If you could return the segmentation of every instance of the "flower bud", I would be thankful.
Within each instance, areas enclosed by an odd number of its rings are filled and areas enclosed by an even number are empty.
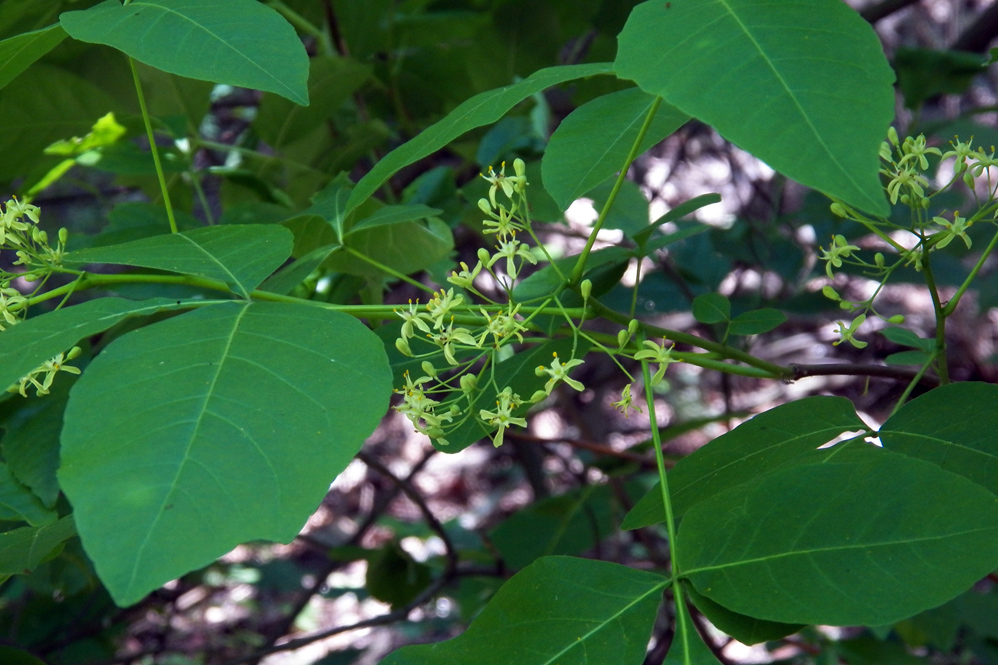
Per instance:
[[[412,357],[412,352],[408,343],[405,339],[401,338],[397,338],[395,344],[397,350],[404,355],[408,357]]]
[[[895,128],[892,125],[888,130],[888,138],[891,144],[895,146],[895,147],[899,146],[899,140],[897,132]]]
[[[534,392],[529,401],[533,404],[537,404],[547,398],[548,394],[543,390],[538,390]]]
[[[969,169],[963,175],[963,181],[965,185],[969,188],[973,189],[974,185],[974,179],[973,175]]]
[[[520,158],[516,158],[513,163],[515,175],[521,177],[525,176],[525,162]]]
[[[829,285],[825,285],[822,289],[822,292],[825,297],[833,301],[837,302],[841,301],[841,298],[834,288]]]
[[[590,279],[584,279],[580,285],[580,291],[582,296],[584,300],[588,300],[591,294],[592,288],[592,283]]]
[[[491,258],[489,251],[485,248],[480,248],[477,253],[477,257],[483,265],[487,265]]]
[[[640,324],[637,319],[632,319],[629,323],[627,328],[628,332],[632,335],[638,331]]]
[[[435,369],[431,363],[427,361],[423,361],[421,364],[421,368],[424,374],[432,378],[436,378],[437,374]]]
[[[485,198],[479,198],[477,205],[481,211],[487,214],[492,214],[492,209],[489,201]]]
[[[630,338],[630,333],[626,330],[620,330],[617,334],[618,347],[622,348],[626,345]]]
[[[882,252],[877,252],[874,257],[876,266],[879,268],[883,268],[885,265],[885,258]]]
[[[847,217],[847,212],[843,206],[837,202],[833,202],[830,207],[831,212],[835,215],[839,217]]]
[[[68,232],[66,228],[60,228],[58,234],[59,242],[64,245],[68,242]]]
[[[477,376],[473,374],[463,374],[460,378],[460,386],[464,394],[469,394],[477,388]]]
[[[850,301],[842,300],[839,305],[841,309],[846,310],[851,310],[853,305]]]
[[[899,314],[889,317],[886,321],[890,323],[899,325],[904,323],[905,319],[904,315]]]

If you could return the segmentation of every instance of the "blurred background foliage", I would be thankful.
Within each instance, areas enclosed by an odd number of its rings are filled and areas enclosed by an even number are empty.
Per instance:
[[[640,567],[663,566],[668,554],[661,531],[620,532],[620,518],[655,479],[645,416],[625,418],[609,407],[625,383],[609,362],[588,362],[582,372],[587,391],[556,393],[501,450],[479,444],[455,456],[439,454],[395,415],[388,416],[355,462],[340,476],[299,537],[289,545],[245,544],[209,567],[168,584],[135,606],[119,610],[101,587],[77,540],[50,552],[28,576],[4,568],[0,611],[0,662],[59,665],[371,664],[401,644],[444,639],[461,632],[508,576],[544,554],[587,554]],[[266,0],[296,27],[311,55],[310,106],[302,108],[274,95],[187,80],[140,65],[182,230],[208,224],[283,223],[296,231],[296,257],[322,248],[325,239],[313,213],[346,177],[356,181],[383,156],[477,93],[510,84],[548,65],[613,61],[617,36],[634,3],[628,0]],[[636,295],[639,316],[712,337],[722,332],[693,320],[692,298],[717,291],[731,299],[732,313],[778,306],[789,318],[777,331],[743,341],[755,355],[780,363],[846,362],[875,364],[909,347],[877,333],[864,350],[830,346],[837,309],[821,295],[815,248],[832,234],[857,232],[828,213],[827,200],[787,181],[695,121],[650,150],[636,165],[600,240],[608,247],[690,198],[717,191],[723,200],[697,213],[711,227],[647,256]],[[128,130],[118,143],[74,157],[75,166],[35,198],[48,229],[69,228],[74,250],[162,234],[166,222],[126,60],[110,49],[68,40],[0,91],[0,189],[23,193],[66,157],[44,152],[53,142],[87,134],[108,111]],[[518,156],[528,163],[533,218],[553,255],[576,254],[610,186],[602,183],[565,212],[544,192],[538,161],[552,132],[571,109],[627,84],[598,76],[536,94],[494,125],[476,130],[391,178],[378,194],[387,203],[421,204],[441,210],[426,223],[414,219],[403,252],[378,258],[436,282],[484,245],[476,202],[488,189],[478,173]],[[898,127],[943,147],[954,135],[997,144],[995,77],[981,67],[998,28],[998,5],[970,0],[856,0],[851,3],[876,27],[898,75]],[[990,578],[951,603],[891,626],[811,630],[751,647],[735,642],[696,615],[722,662],[851,663],[998,663],[998,597]],[[848,395],[872,421],[880,422],[904,386],[892,380],[821,375],[786,386],[679,365],[657,391],[669,453],[674,461],[758,409],[815,392]],[[950,328],[954,379],[996,381],[998,273],[991,265]],[[320,254],[294,295],[340,303],[403,303],[418,295],[409,285]],[[28,449],[57,455],[60,420],[71,378],[46,397],[0,401],[3,457]],[[4,0],[0,5],[0,39],[51,25],[62,11],[93,6],[97,0]],[[931,329],[929,297],[901,281],[882,295],[881,312],[905,314],[914,331]],[[941,284],[958,283],[968,271],[956,251],[933,260]],[[633,265],[601,300],[617,310],[630,308]],[[646,662],[660,663],[672,636],[671,617],[660,616]],[[399,375],[406,360],[393,351],[398,323],[376,321]],[[842,295],[871,288],[862,274],[835,282]],[[129,322],[91,341],[99,349],[131,328]],[[451,573],[429,602],[424,593],[447,569]],[[143,298],[143,286],[131,285],[116,293]]]

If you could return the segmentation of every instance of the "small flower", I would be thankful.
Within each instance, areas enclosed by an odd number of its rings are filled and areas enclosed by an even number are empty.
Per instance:
[[[464,301],[464,297],[460,294],[455,295],[453,288],[445,291],[441,288],[439,292],[434,293],[434,297],[427,303],[426,308],[429,313],[429,317],[434,323],[434,329],[439,330],[443,327],[443,322],[453,309],[460,306]]]
[[[452,319],[450,324],[439,332],[434,335],[427,335],[443,350],[446,361],[451,365],[457,365],[458,363],[454,354],[454,344],[461,344],[477,348],[478,344],[475,339],[471,336],[470,331],[464,328],[454,328]]]
[[[536,376],[542,376],[547,375],[550,377],[544,387],[544,391],[549,395],[558,382],[563,381],[571,387],[580,392],[584,390],[584,385],[580,382],[569,377],[568,374],[571,369],[584,363],[584,360],[573,359],[565,363],[561,363],[555,351],[550,367],[538,366],[535,372]]]
[[[514,168],[517,174],[514,176],[505,176],[505,162],[502,162],[500,171],[497,175],[493,168],[489,166],[489,177],[482,174],[479,175],[490,183],[489,198],[493,208],[498,207],[495,196],[498,189],[501,188],[508,199],[512,200],[514,191],[522,191],[524,186],[527,184],[525,176],[525,166],[522,160],[518,159],[514,161]]]
[[[629,383],[623,389],[620,400],[611,404],[615,408],[625,415],[625,417],[629,417],[629,411],[633,409],[638,412],[643,413],[641,407],[633,404],[631,393],[631,384]]]
[[[7,330],[4,326],[4,321],[9,326],[18,323],[21,319],[13,312],[23,312],[26,306],[27,300],[20,292],[14,288],[0,288],[0,317],[0,331]]]
[[[516,279],[518,271],[514,261],[515,257],[519,256],[532,264],[536,264],[537,260],[530,251],[528,247],[514,238],[509,240],[501,240],[496,252],[490,259],[487,265],[490,269],[500,258],[506,258],[506,272],[512,279]]]
[[[403,325],[401,331],[402,339],[405,340],[413,336],[414,332],[414,327],[418,328],[425,333],[429,333],[430,329],[426,322],[431,320],[430,316],[424,312],[418,311],[418,300],[415,304],[410,300],[408,310],[404,310],[394,309],[395,313],[399,315],[403,320]]]
[[[446,278],[448,282],[460,288],[468,289],[473,288],[473,283],[475,279],[481,271],[483,267],[481,260],[475,265],[474,269],[469,269],[468,265],[463,260],[460,264],[462,269],[460,272],[456,271],[452,271],[450,277]]]
[[[518,231],[522,231],[525,227],[513,217],[511,213],[506,210],[504,206],[498,205],[499,214],[492,214],[492,218],[483,220],[484,229],[482,233],[489,234],[495,233],[499,239],[506,239],[515,236]]]
[[[952,222],[940,216],[933,217],[932,220],[941,226],[944,230],[938,233],[942,236],[939,241],[935,243],[934,248],[941,249],[945,247],[956,237],[961,238],[968,249],[971,248],[972,241],[966,234],[966,232],[972,224],[968,223],[967,219],[961,217],[958,213],[954,213],[954,218]]]
[[[975,164],[970,169],[970,170],[974,177],[979,177],[992,166],[998,165],[998,159],[995,155],[995,149],[992,147],[990,155],[985,154],[983,150],[979,150],[973,155],[976,160]]]
[[[917,162],[922,171],[928,169],[929,165],[926,155],[929,154],[941,155],[941,151],[937,148],[927,148],[925,136],[920,134],[917,138],[907,137],[901,147],[901,149],[904,155],[898,163],[898,167],[908,162]]]
[[[64,364],[79,356],[81,352],[80,347],[74,346],[69,352],[61,353],[45,362],[38,368],[23,377],[15,384],[7,388],[8,392],[19,393],[23,396],[27,396],[26,390],[29,385],[35,388],[37,397],[48,394],[58,372],[62,371],[78,375],[82,371],[75,367]],[[37,377],[41,374],[45,375],[40,381]]]
[[[827,250],[823,248],[819,259],[826,261],[826,272],[829,278],[834,278],[831,267],[840,268],[842,265],[841,257],[847,257],[851,256],[852,251],[858,251],[860,248],[854,245],[848,244],[844,236],[840,235],[834,235],[832,244]]]
[[[928,181],[913,167],[909,165],[902,166],[900,163],[894,172],[888,171],[881,171],[891,179],[888,184],[887,189],[892,204],[896,204],[901,193],[901,189],[904,188],[914,195],[916,199],[920,199],[924,197],[924,187],[928,187]]]
[[[511,413],[523,403],[519,395],[512,393],[512,389],[508,386],[497,395],[496,410],[492,411],[482,409],[479,414],[480,419],[488,425],[499,427],[493,437],[494,446],[499,447],[503,441],[504,430],[511,425],[526,427],[527,423],[523,417],[514,417]]]
[[[835,347],[844,341],[847,341],[856,348],[861,349],[867,346],[867,343],[854,338],[854,335],[864,323],[866,318],[866,314],[861,314],[855,318],[851,324],[847,327],[841,321],[837,322],[839,327],[834,331],[840,335],[840,339],[834,342],[832,342]]]
[[[661,345],[657,345],[654,341],[646,340],[643,343],[644,349],[637,352],[633,356],[635,360],[644,361],[660,365],[651,380],[650,386],[653,387],[660,383],[669,364],[680,361],[671,355],[674,348],[674,345],[666,349],[664,345],[664,339]]]
[[[520,308],[520,303],[515,306],[510,301],[507,312],[497,312],[494,317],[484,308],[479,309],[486,319],[486,325],[478,341],[478,347],[483,346],[488,335],[493,335],[493,348],[499,348],[504,340],[511,336],[516,337],[521,343],[523,339],[521,332],[524,328],[522,323],[515,318]]]
[[[972,149],[972,139],[966,142],[960,142],[957,136],[957,143],[949,142],[954,148],[946,152],[941,155],[941,159],[945,160],[951,157],[955,158],[954,170],[957,175],[967,169],[967,160],[977,156],[977,152]]]

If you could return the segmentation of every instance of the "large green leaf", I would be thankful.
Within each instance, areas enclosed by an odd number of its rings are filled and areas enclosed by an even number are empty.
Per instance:
[[[17,76],[61,42],[67,35],[60,25],[53,25],[46,28],[22,34],[0,41],[0,88],[4,87]]]
[[[82,250],[68,254],[63,262],[70,265],[98,263],[138,266],[204,277],[224,282],[244,299],[290,256],[293,246],[293,233],[280,225],[226,225],[201,228],[181,233],[160,235],[117,245]]]
[[[668,4],[655,0],[634,8],[620,37],[615,67],[618,76],[636,81],[647,92],[658,95],[682,111],[712,125],[720,134],[786,175],[870,213],[886,215],[889,210],[878,178],[878,150],[894,114],[893,74],[875,32],[854,10],[839,0],[798,0],[790,4],[749,0],[674,0]]]
[[[165,310],[176,310],[212,304],[212,301],[178,301],[165,298],[159,298],[142,301],[132,301],[115,298],[100,298],[71,307],[61,309],[32,318],[9,328],[0,335],[0,385],[9,386],[18,382],[20,378],[39,367],[47,360],[69,349],[81,339],[105,331],[127,317],[150,315]]]
[[[308,105],[307,81],[309,70],[308,56],[294,29],[278,12],[255,0],[136,0],[123,7],[119,0],[108,0],[87,10],[66,12],[60,16],[61,25],[75,40],[112,46],[139,61],[165,71],[191,78],[273,92],[302,105]]]
[[[546,189],[562,209],[567,209],[574,200],[585,194],[621,169],[655,98],[638,87],[607,94],[591,101],[576,109],[564,119],[552,135],[542,161],[542,173]],[[639,155],[678,129],[688,120],[689,116],[663,102],[658,109],[646,135],[640,145]]]
[[[545,498],[511,516],[490,532],[490,539],[501,554],[507,567],[515,570],[520,569],[542,556],[560,554],[580,554],[596,546],[609,535],[613,529],[611,503],[613,496],[609,485],[591,485],[559,496]]]
[[[0,534],[0,577],[26,573],[36,566],[65,541],[76,535],[73,519],[67,516],[53,523],[36,527],[23,527]]]
[[[693,506],[725,490],[786,466],[801,462],[819,447],[845,432],[866,429],[865,424],[859,419],[851,402],[841,397],[813,396],[777,407],[756,416],[679,461],[668,475],[674,513],[677,519]],[[665,521],[660,489],[657,485],[635,505],[622,524],[623,529],[633,529]]]
[[[342,313],[282,303],[230,303],[203,308],[123,335],[96,357],[73,389],[65,416],[59,481],[72,504],[83,545],[117,603],[130,605],[161,584],[222,555],[237,544],[254,539],[290,541],[325,494],[331,481],[349,462],[384,413],[391,388],[387,360],[379,339],[358,321]]]
[[[402,274],[410,274],[421,270],[446,257],[454,245],[451,228],[439,218],[431,217],[425,221],[410,221],[379,226],[373,225],[350,233],[344,240],[344,246],[354,250],[363,255]],[[361,275],[385,275],[381,270],[363,259],[342,251],[331,254],[324,265],[340,272]]]
[[[545,557],[532,564],[506,582],[468,629],[459,637],[435,644],[403,647],[382,660],[382,665],[482,665],[550,665],[574,663],[612,663],[616,665],[636,665],[643,662],[648,641],[661,600],[661,592],[669,583],[668,578],[606,562],[566,557]]]
[[[677,536],[678,568],[702,594],[733,611],[773,622],[842,625],[887,625],[954,598],[998,566],[998,499],[984,488],[932,464],[869,445],[847,447],[820,463],[793,466],[735,487],[689,509]]]
[[[348,211],[353,210],[369,197],[393,174],[402,168],[438,150],[469,130],[497,121],[508,111],[521,101],[549,87],[570,80],[614,72],[611,63],[588,64],[551,67],[537,71],[522,81],[494,90],[487,91],[474,96],[462,103],[443,119],[393,151],[375,165],[360,181],[352,192],[346,206]]]
[[[963,476],[998,495],[998,386],[984,383],[966,382],[944,386],[931,391],[906,404],[881,427],[879,434],[885,448],[934,463],[942,468]]]

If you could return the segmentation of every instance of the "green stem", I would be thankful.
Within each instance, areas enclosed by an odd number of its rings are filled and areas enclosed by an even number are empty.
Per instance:
[[[989,244],[985,249],[973,269],[954,295],[942,310],[943,315],[947,317],[952,314],[964,294],[972,282],[983,267],[987,259],[998,244],[998,232],[992,238]]]
[[[584,270],[586,261],[609,212],[626,178],[628,169],[636,157],[641,144],[650,127],[654,117],[662,101],[661,97],[657,96],[651,106],[623,165],[606,202],[574,267],[571,277],[571,284],[577,284],[581,280]]]
[[[680,573],[678,569],[676,551],[676,533],[673,508],[671,502],[660,431],[657,421],[654,400],[651,387],[651,375],[648,361],[641,361],[641,365],[644,388],[650,423],[653,446],[660,483],[660,488],[665,512],[673,582],[677,580]],[[678,585],[674,585],[674,592],[678,594]]]
[[[689,333],[662,328],[639,321],[640,328],[646,332],[649,336],[660,337],[676,342],[698,347],[728,359],[735,360],[767,372],[770,378],[793,379],[793,372],[791,368],[778,365],[761,359],[729,346],[708,340]],[[597,315],[625,326],[627,326],[632,319],[607,307],[596,300],[592,300],[590,305]]]
[[[172,233],[177,233],[178,230],[165,178],[157,148],[150,118],[147,108],[140,79],[133,60],[130,56],[128,60],[131,69],[140,107],[146,130],[152,156],[160,185],[169,222]]]
[[[939,296],[938,291],[930,265],[930,248],[926,247],[922,259],[922,269],[932,301],[935,318],[935,332],[936,350],[935,354],[938,377],[941,385],[947,385],[949,381],[945,334],[946,317]]]
[[[328,35],[280,0],[269,0],[265,3],[278,12],[290,23],[301,32],[318,40],[322,45],[323,50],[326,55],[335,55],[336,51]]]

